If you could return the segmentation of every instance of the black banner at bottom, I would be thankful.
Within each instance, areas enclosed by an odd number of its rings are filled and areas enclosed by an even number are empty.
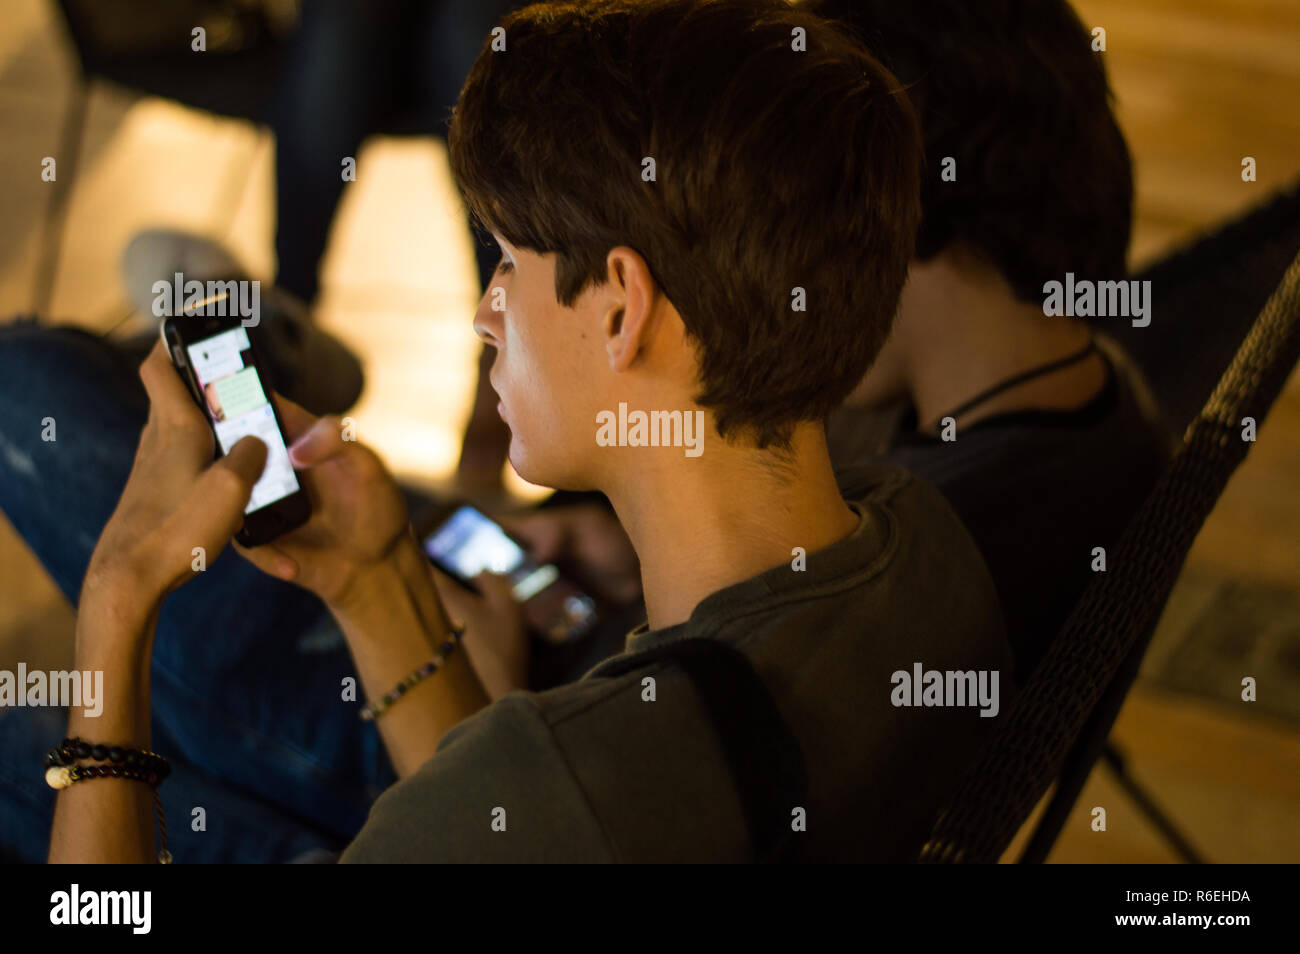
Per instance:
[[[760,876],[733,869],[720,884],[718,871],[666,866],[597,876],[577,867],[560,873],[519,866],[499,870],[483,867],[389,866],[171,867],[10,867],[0,899],[0,919],[9,940],[64,935],[77,943],[95,937],[125,944],[148,937],[186,943],[249,940],[250,934],[292,938],[294,943],[339,943],[354,936],[382,946],[487,929],[483,939],[530,927],[551,941],[571,917],[571,931],[585,933],[606,919],[642,938],[674,938],[663,932],[677,922],[692,924],[692,936],[763,933],[784,921],[815,934],[842,920],[860,938],[921,930],[927,941],[1042,930],[1041,938],[1074,941],[1100,937],[1187,940],[1198,936],[1229,944],[1251,932],[1284,930],[1292,919],[1284,913],[1293,893],[1294,869],[1283,866],[1146,867],[1132,866],[999,866],[995,871],[932,867],[867,868],[843,866],[787,878],[767,867]]]

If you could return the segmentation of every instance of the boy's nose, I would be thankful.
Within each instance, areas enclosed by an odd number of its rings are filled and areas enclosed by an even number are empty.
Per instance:
[[[484,343],[493,347],[500,347],[502,324],[502,312],[492,309],[493,289],[489,287],[481,299],[473,321],[473,327],[476,334]]]

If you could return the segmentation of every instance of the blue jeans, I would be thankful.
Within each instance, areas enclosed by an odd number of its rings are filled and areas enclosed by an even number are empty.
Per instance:
[[[338,850],[358,832],[375,797],[396,779],[375,727],[358,719],[358,703],[342,700],[343,679],[357,676],[341,634],[321,602],[307,591],[264,575],[228,547],[203,573],[167,597],[159,616],[152,666],[153,745],[173,762],[173,775],[161,788],[172,851],[178,861],[288,861],[310,850]],[[75,330],[0,326],[0,506],[74,607],[92,550],[125,485],[149,405],[133,361],[95,337]],[[57,709],[0,708],[0,857],[41,861],[47,850],[55,794],[43,780],[42,755],[62,739],[67,716]],[[207,831],[195,831],[198,807],[203,807]],[[47,419],[53,419],[54,440],[43,440]]]

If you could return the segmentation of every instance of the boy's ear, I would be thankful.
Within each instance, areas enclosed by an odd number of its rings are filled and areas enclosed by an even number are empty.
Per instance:
[[[607,258],[607,286],[612,292],[604,321],[603,330],[611,371],[620,372],[627,370],[649,344],[653,329],[651,313],[656,287],[645,260],[634,250],[624,245],[612,249]]]

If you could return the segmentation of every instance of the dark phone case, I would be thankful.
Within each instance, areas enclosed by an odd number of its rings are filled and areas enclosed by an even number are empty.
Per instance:
[[[203,414],[214,436],[214,460],[220,457],[222,453],[201,389],[188,359],[178,364],[175,349],[241,326],[240,319],[206,316],[183,316],[165,318],[162,328],[163,339],[174,368],[185,383],[192,399]],[[297,492],[245,516],[243,526],[235,533],[235,540],[245,547],[254,547],[267,543],[304,524],[311,516],[310,502],[302,482]],[[272,397],[273,384],[259,355],[253,327],[246,327],[249,347],[259,380],[267,394],[281,439],[288,445],[282,420]],[[182,326],[181,321],[191,323]]]

